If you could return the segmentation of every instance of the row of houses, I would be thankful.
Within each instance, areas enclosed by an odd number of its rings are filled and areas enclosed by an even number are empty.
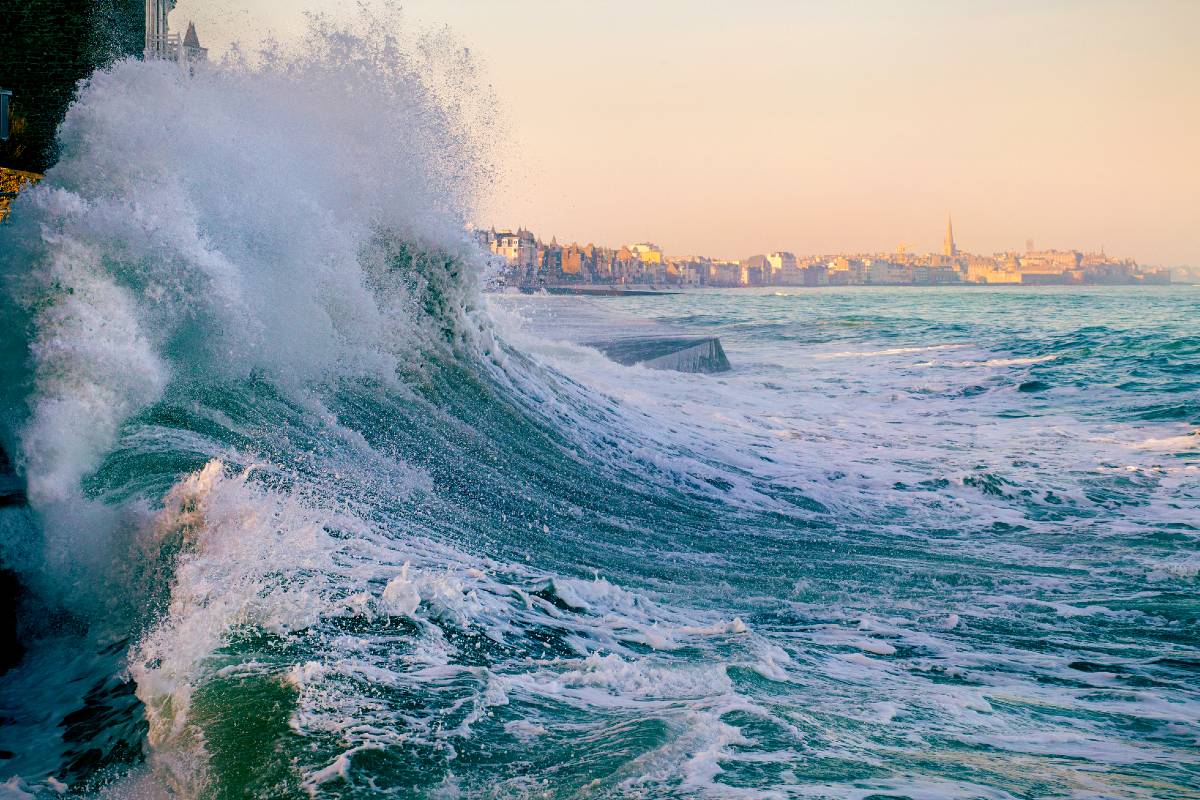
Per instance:
[[[818,256],[799,257],[783,250],[738,260],[723,260],[698,256],[668,257],[657,244],[642,242],[611,249],[590,244],[544,242],[527,229],[499,230],[475,230],[479,245],[504,261],[506,281],[525,287],[572,284],[741,287],[759,286],[940,285],[963,283],[992,284],[1106,284],[1167,283],[1171,278],[1167,271],[1143,272],[1134,261],[1117,261],[1101,253],[1048,250],[980,256],[958,252],[948,232],[948,245],[942,254],[917,255],[909,253]]]
[[[481,246],[505,261],[508,280],[520,285],[542,285],[574,282],[608,284],[699,285],[702,277],[685,260],[665,258],[661,248],[652,243],[638,243],[615,248],[576,244],[560,245],[555,238],[547,244],[527,229],[493,230],[477,230],[473,233]]]

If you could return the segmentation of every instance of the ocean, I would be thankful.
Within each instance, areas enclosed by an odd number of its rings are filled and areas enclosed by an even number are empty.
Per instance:
[[[1200,291],[1195,288],[872,288],[699,291],[664,297],[522,299],[483,292],[490,268],[462,228],[486,176],[459,93],[469,81],[453,58],[399,57],[392,41],[317,29],[303,55],[182,75],[169,65],[123,62],[93,77],[60,130],[61,159],[0,229],[3,442],[27,484],[28,506],[0,509],[0,561],[21,576],[25,661],[0,678],[0,797],[369,798],[1200,798],[1200,434]],[[586,331],[655,327],[720,337],[733,370],[699,375],[619,365],[578,342]]]

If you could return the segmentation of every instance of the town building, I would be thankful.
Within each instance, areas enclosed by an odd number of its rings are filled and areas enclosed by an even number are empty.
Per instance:
[[[645,242],[629,245],[629,248],[633,255],[644,264],[651,265],[663,264],[664,256],[662,249],[658,246],[652,243]]]
[[[157,59],[174,61],[189,69],[195,64],[207,61],[207,49],[201,46],[194,24],[189,22],[185,35],[170,34],[168,17],[173,0],[145,0],[145,45],[143,53],[146,60]]]

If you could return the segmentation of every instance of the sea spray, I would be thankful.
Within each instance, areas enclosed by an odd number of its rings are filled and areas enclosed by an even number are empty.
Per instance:
[[[476,184],[486,172],[479,142],[467,135],[479,122],[462,117],[470,99],[446,94],[470,88],[470,65],[448,42],[409,53],[379,18],[362,21],[364,33],[319,20],[297,52],[267,50],[256,67],[233,63],[182,74],[170,64],[125,61],[92,75],[60,130],[62,157],[41,186],[22,195],[2,256],[5,329],[29,333],[25,352],[6,345],[9,408],[28,410],[7,423],[8,439],[15,437],[32,504],[45,517],[48,555],[70,575],[83,537],[108,535],[79,529],[80,480],[93,471],[125,422],[161,399],[172,385],[260,377],[300,397],[312,384],[361,376],[391,382],[402,362],[419,365],[427,348],[470,333],[478,261],[462,234]]]

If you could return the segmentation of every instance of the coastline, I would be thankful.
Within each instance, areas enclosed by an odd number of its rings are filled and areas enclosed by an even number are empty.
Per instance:
[[[933,289],[938,290],[961,289],[979,290],[988,289],[1055,290],[1084,290],[1125,289],[1141,290],[1171,287],[1185,289],[1200,287],[1200,283],[1173,281],[1166,283],[1107,284],[1103,283],[983,283],[969,282],[947,283],[892,283],[801,285],[763,285],[743,286],[691,285],[658,287],[642,286],[626,289],[619,285],[585,284],[566,286],[521,287],[512,285],[498,287],[489,293],[530,296],[633,297],[670,296],[718,291],[790,291],[898,289],[917,290]]]

